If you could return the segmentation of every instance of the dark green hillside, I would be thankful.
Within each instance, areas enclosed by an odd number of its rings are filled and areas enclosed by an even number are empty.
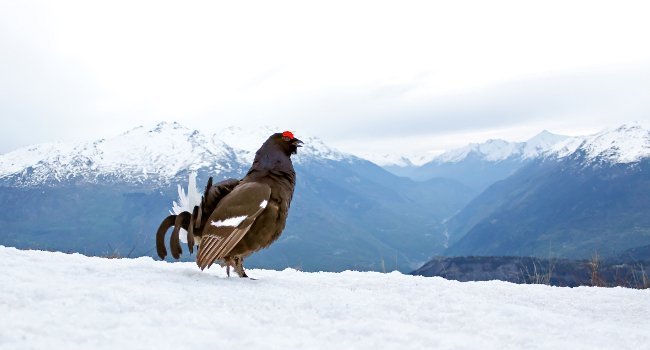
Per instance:
[[[650,159],[634,164],[605,165],[596,163],[584,167],[579,156],[558,161],[540,161],[523,168],[511,177],[495,184],[475,199],[447,224],[454,243],[445,253],[452,256],[471,255],[493,256],[500,255],[531,256],[548,257],[589,258],[595,251],[604,256],[613,256],[634,247],[650,244]]]

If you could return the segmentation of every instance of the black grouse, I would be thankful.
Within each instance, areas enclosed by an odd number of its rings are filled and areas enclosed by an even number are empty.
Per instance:
[[[226,267],[229,276],[231,266],[240,277],[247,277],[243,267],[243,260],[251,254],[268,246],[278,238],[284,228],[295,186],[296,176],[290,157],[303,143],[290,132],[272,134],[256,153],[252,166],[243,180],[229,179],[213,185],[210,177],[199,207],[195,206],[192,213],[186,212],[168,216],[161,224],[156,235],[157,253],[163,260],[167,254],[164,242],[165,233],[170,227],[174,227],[170,240],[170,247],[173,257],[178,259],[182,251],[179,238],[180,227],[188,231],[188,247],[191,253],[195,242],[199,247],[196,262],[201,269],[209,268],[215,261],[220,260]]]

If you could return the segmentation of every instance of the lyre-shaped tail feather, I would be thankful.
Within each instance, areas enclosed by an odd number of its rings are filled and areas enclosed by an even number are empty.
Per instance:
[[[200,208],[199,206],[195,206],[188,225],[187,242],[188,248],[191,254],[192,252],[193,254],[194,244],[195,246],[194,235],[194,229],[199,227],[196,223],[197,219],[200,220]]]
[[[187,231],[187,243],[190,254],[194,252],[195,237],[201,237],[202,235],[205,223],[212,213],[221,199],[229,193],[238,185],[240,180],[234,179],[227,179],[213,186],[213,177],[209,178],[204,194],[200,201],[191,199],[197,196],[188,194],[198,192],[190,190],[195,187],[195,178],[196,174],[191,174],[187,194],[186,194],[179,185],[179,201],[183,206],[175,202],[172,210],[172,214],[165,218],[161,223],[156,234],[156,247],[158,255],[161,259],[165,259],[167,252],[165,245],[165,236],[168,229],[173,226],[174,228],[170,238],[170,245],[171,255],[176,259],[180,258],[182,251],[180,241],[186,239],[181,239],[181,229]],[[195,201],[198,205],[194,205],[190,208],[185,207]]]
[[[165,259],[167,253],[164,241],[164,237],[167,231],[170,227],[174,225],[176,219],[176,215],[170,215],[164,219],[161,223],[157,231],[156,236],[156,247],[158,256],[162,259]]]
[[[203,201],[206,197],[207,199],[208,193],[209,191],[212,186],[213,182],[213,177],[209,177],[204,193],[203,197]]]
[[[182,253],[182,249],[180,243],[179,232],[181,228],[185,229],[187,230],[190,219],[190,212],[182,212],[176,216],[174,225],[174,229],[171,235],[170,240],[170,248],[172,255],[175,259],[179,259]]]

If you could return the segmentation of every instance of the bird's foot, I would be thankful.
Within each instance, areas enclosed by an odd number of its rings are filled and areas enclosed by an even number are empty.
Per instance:
[[[239,277],[244,278],[249,278],[246,273],[243,267],[243,258],[242,258],[238,256],[233,259],[234,261],[234,270],[238,275]]]
[[[242,258],[238,256],[236,257],[228,258],[224,260],[223,266],[227,267],[226,268],[226,273],[229,278],[230,276],[230,268],[232,267],[234,271],[239,277],[244,278],[249,278],[249,277],[246,273],[243,267],[243,258]]]

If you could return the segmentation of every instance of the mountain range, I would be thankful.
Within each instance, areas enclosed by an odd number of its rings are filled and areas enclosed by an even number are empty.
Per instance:
[[[605,256],[612,256],[632,248],[650,244],[650,132],[638,125],[625,125],[617,129],[607,130],[591,136],[569,139],[559,142],[541,156],[532,160],[509,177],[490,186],[446,223],[450,236],[451,247],[444,254],[456,256],[466,255],[499,256],[505,255],[524,256],[587,258],[596,253]]]
[[[93,255],[153,255],[154,234],[160,221],[167,215],[177,194],[179,184],[186,185],[190,172],[195,172],[200,186],[211,176],[218,180],[232,177],[241,178],[249,168],[255,151],[276,130],[268,127],[247,130],[228,128],[209,136],[175,123],[162,123],[150,128],[138,127],[114,138],[75,144],[50,144],[27,147],[0,156],[0,223],[5,229],[0,238],[0,244],[29,248],[80,252]],[[295,267],[307,270],[335,270],[353,269],[368,270],[397,269],[408,271],[420,265],[436,252],[443,252],[446,238],[434,230],[444,218],[450,217],[476,195],[475,191],[454,180],[436,179],[420,182],[396,176],[369,161],[332,149],[317,138],[300,135],[305,144],[294,160],[297,173],[297,185],[286,229],[278,242],[248,259],[250,265],[276,268]]]
[[[483,190],[495,182],[507,178],[529,161],[540,157],[560,142],[571,138],[570,137],[551,133],[545,130],[526,142],[513,142],[497,139],[492,139],[482,143],[472,143],[464,147],[446,152],[437,156],[421,165],[417,166],[408,159],[394,162],[383,163],[384,168],[397,175],[411,178],[420,181],[436,177],[453,178],[479,191]]]
[[[433,256],[496,255],[585,258],[596,252],[606,256],[634,250],[642,256],[650,242],[650,177],[650,132],[636,123],[589,136],[567,137],[545,131],[525,142],[491,140],[447,152],[418,167],[409,162],[381,167],[365,159],[333,149],[317,138],[299,134],[306,144],[293,159],[298,175],[296,192],[285,231],[277,243],[246,260],[253,267],[279,268],[292,267],[310,271],[371,270],[414,270]],[[246,129],[230,127],[208,135],[175,123],[161,123],[152,127],[138,127],[114,138],[74,144],[44,144],[25,147],[0,156],[0,222],[4,228],[0,244],[28,248],[81,252],[93,255],[153,255],[153,235],[161,219],[167,215],[181,185],[185,185],[191,172],[197,173],[199,186],[212,175],[216,180],[244,176],[256,150],[269,135],[279,130],[269,127]]]

